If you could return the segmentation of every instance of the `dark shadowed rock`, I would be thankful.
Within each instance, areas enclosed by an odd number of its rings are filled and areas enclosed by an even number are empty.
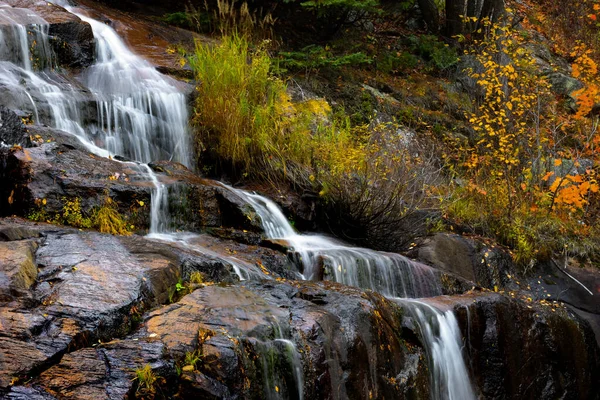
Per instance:
[[[301,361],[304,375],[302,388],[305,398],[398,398],[404,395],[427,396],[426,369],[414,360],[423,356],[423,350],[417,342],[407,348],[403,339],[398,334],[401,330],[401,311],[399,307],[377,295],[333,284],[315,283],[249,283],[227,287],[211,286],[200,289],[185,297],[178,303],[150,313],[144,327],[148,335],[155,335],[166,345],[174,359],[181,359],[188,352],[199,351],[204,356],[199,370],[184,375],[181,390],[187,396],[199,396],[203,398],[221,398],[225,397],[264,398],[278,393],[285,398],[298,398],[298,383],[294,370],[295,362]]]
[[[102,206],[109,196],[118,206],[119,212],[139,230],[149,227],[151,196],[154,186],[145,166],[131,162],[123,162],[94,155],[75,137],[66,133],[48,128],[28,127],[29,134],[36,137],[36,146],[22,149],[18,148],[0,154],[0,215],[13,215],[27,216],[34,212],[43,220],[62,213],[66,203],[79,200],[82,213],[89,216],[96,209]],[[200,178],[180,164],[169,162],[158,162],[151,165],[159,178],[169,189],[169,210],[172,228],[195,232],[224,226],[256,232],[263,232],[260,222],[251,206],[238,196],[217,182]],[[252,241],[258,243],[257,238]]]
[[[159,392],[159,398],[167,394],[166,389],[158,389],[167,383],[167,378],[172,381],[176,374],[174,363],[163,358],[164,346],[161,342],[134,339],[118,341],[113,341],[94,348],[82,349],[66,355],[62,359],[60,363],[43,372],[34,382],[36,386],[45,388],[48,392],[62,399],[92,400],[101,399],[118,399],[127,398],[135,392],[137,387],[136,370],[141,369],[148,365],[157,377],[156,388]]]
[[[7,151],[2,149],[13,146],[29,147],[31,143],[28,135],[22,122],[20,117],[14,112],[1,105],[0,107],[0,151]]]
[[[461,321],[472,368],[477,385],[486,399],[516,398],[521,399],[551,399],[555,398],[576,399],[598,399],[600,395],[596,387],[600,379],[600,351],[588,324],[567,308],[552,303],[516,300],[497,294],[462,296],[463,305],[455,307]]]

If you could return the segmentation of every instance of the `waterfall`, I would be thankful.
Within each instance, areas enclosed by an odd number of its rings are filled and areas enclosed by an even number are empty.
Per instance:
[[[310,235],[301,235],[296,232],[275,203],[264,197],[226,186],[251,204],[260,218],[266,237],[273,239],[282,239],[288,242],[299,255],[306,279],[319,279],[319,267],[329,268],[335,281],[349,285],[377,291],[399,303],[410,311],[418,326],[431,362],[431,381],[432,399],[437,400],[474,400],[475,396],[461,350],[461,339],[457,321],[452,311],[443,313],[432,306],[420,301],[408,299],[406,297],[430,297],[442,294],[438,278],[429,267],[414,262],[398,254],[383,253],[361,248],[349,247],[322,236]]]
[[[62,2],[65,7],[91,26],[97,43],[97,61],[79,77],[81,83],[70,80],[64,76],[48,69],[55,64],[48,38],[49,24],[32,10],[11,7],[6,5],[0,5],[0,93],[9,94],[0,99],[0,103],[14,109],[32,112],[36,124],[46,123],[57,129],[73,134],[92,152],[101,156],[120,155],[135,161],[145,163],[162,159],[177,161],[189,167],[192,163],[188,143],[187,107],[185,97],[175,81],[158,73],[152,65],[130,51],[114,30],[107,25],[81,14]],[[168,227],[168,217],[167,190],[150,168],[143,169],[154,186],[152,198],[151,233],[165,232]],[[97,112],[97,122],[88,122],[81,110],[91,103],[95,103]],[[87,91],[87,98],[82,92]]]
[[[97,42],[97,61],[74,80],[51,69],[56,64],[48,39],[49,24],[32,11],[2,5],[0,9],[0,104],[32,114],[36,124],[44,123],[74,135],[92,152],[101,156],[121,155],[130,159],[152,184],[150,237],[178,243],[188,251],[217,257],[230,264],[240,279],[272,279],[255,265],[232,256],[217,254],[197,243],[198,234],[169,232],[168,190],[146,163],[161,159],[173,160],[190,167],[192,163],[189,147],[188,116],[185,96],[176,81],[157,72],[152,65],[130,51],[111,27],[67,7],[71,11],[90,24]],[[283,239],[291,246],[304,279],[313,280],[330,279],[340,283],[376,291],[399,302],[411,313],[419,328],[431,362],[432,396],[438,400],[475,399],[462,356],[458,325],[451,311],[442,312],[425,303],[405,298],[431,297],[443,294],[439,278],[433,269],[398,255],[349,246],[324,236],[298,234],[274,202],[264,197],[235,189],[229,188],[253,206],[260,218],[267,238]],[[288,393],[300,399],[304,397],[302,360],[293,341],[278,328],[268,346],[277,349],[278,359],[271,364],[264,358],[265,378],[271,366],[288,364],[292,376],[286,378]],[[282,397],[272,382],[265,382],[265,392],[272,398]],[[81,111],[89,104],[93,106],[95,120]],[[296,393],[289,392],[294,385]]]
[[[262,370],[264,399],[272,400],[287,399],[304,400],[304,384],[302,363],[299,351],[293,341],[285,337],[290,336],[289,332],[284,331],[275,316],[271,316],[272,320],[271,325],[274,338],[272,340],[258,339],[252,340],[254,349],[258,354],[258,362]]]
[[[97,42],[97,61],[84,74],[83,82],[92,92],[97,99],[98,125],[96,129],[97,140],[104,143],[104,147],[110,152],[144,163],[163,159],[177,161],[191,168],[191,160],[188,142],[188,114],[185,96],[178,87],[174,80],[161,74],[149,63],[129,50],[117,33],[109,26],[79,13],[74,13],[90,24]]]
[[[0,3],[0,60],[9,61],[22,68],[28,71],[53,66],[54,62],[54,58],[50,47],[48,34],[49,28],[49,24],[42,18],[31,10],[19,8],[13,8],[8,5]]]

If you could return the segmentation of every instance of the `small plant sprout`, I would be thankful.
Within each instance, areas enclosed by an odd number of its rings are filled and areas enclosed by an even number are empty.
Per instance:
[[[137,387],[136,394],[145,395],[151,394],[155,392],[155,385],[158,379],[157,375],[156,375],[149,364],[142,367],[135,370],[135,375],[134,381],[137,381]]]

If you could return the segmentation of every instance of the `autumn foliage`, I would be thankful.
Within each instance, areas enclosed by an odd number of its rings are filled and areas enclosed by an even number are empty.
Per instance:
[[[576,99],[577,111],[571,116],[560,110],[559,101],[551,92],[551,86],[546,77],[540,74],[523,34],[508,24],[493,24],[489,21],[482,21],[488,33],[483,39],[474,41],[466,53],[477,60],[479,67],[467,71],[481,89],[477,108],[467,116],[474,132],[470,148],[458,148],[458,154],[469,154],[462,164],[464,174],[470,182],[457,189],[455,200],[448,208],[451,216],[472,226],[486,235],[493,235],[514,249],[515,259],[527,268],[541,258],[551,257],[559,253],[591,258],[598,258],[596,216],[591,208],[598,200],[599,186],[595,176],[598,163],[597,149],[600,136],[597,131],[598,118],[594,108],[600,100],[600,87],[597,80],[598,68],[591,51],[581,42],[569,53],[573,60],[572,75],[583,83],[583,87],[570,95]]]

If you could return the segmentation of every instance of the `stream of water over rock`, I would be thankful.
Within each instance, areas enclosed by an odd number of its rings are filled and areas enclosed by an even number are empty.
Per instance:
[[[69,10],[91,25],[97,44],[97,61],[75,81],[47,68],[54,63],[48,40],[48,24],[32,11],[1,6],[0,11],[0,87],[10,95],[5,105],[31,113],[35,123],[44,123],[77,136],[91,151],[101,156],[119,155],[131,160],[138,170],[146,175],[154,187],[152,195],[150,238],[183,242],[189,245],[193,234],[171,233],[169,229],[168,189],[146,163],[167,158],[191,167],[192,159],[189,149],[188,118],[185,96],[173,80],[157,72],[151,64],[131,52],[112,28],[73,9]],[[406,299],[439,296],[442,291],[439,277],[433,269],[395,254],[348,246],[324,236],[297,234],[275,203],[265,197],[225,186],[252,206],[260,218],[267,238],[286,240],[293,252],[303,279],[312,280],[329,279],[343,284],[376,291],[400,303],[409,310],[419,327],[432,364],[431,383],[433,399],[475,399],[461,350],[461,341],[457,323],[452,311],[442,312],[429,304]],[[289,333],[279,328],[272,341],[263,343],[266,355],[275,352],[286,358],[296,389],[295,398],[303,399],[302,361]],[[226,262],[231,263],[240,279],[260,279],[266,277],[260,270],[237,259],[219,254]],[[277,378],[266,373],[273,365],[266,356],[262,361],[265,371],[265,387],[272,388]],[[96,121],[90,123],[81,111],[89,101],[95,103]],[[266,391],[270,398],[280,398],[278,391]],[[209,252],[199,246],[196,251]]]

